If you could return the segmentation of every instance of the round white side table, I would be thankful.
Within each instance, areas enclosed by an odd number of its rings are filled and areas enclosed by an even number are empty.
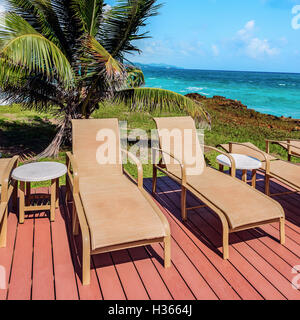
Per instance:
[[[261,168],[263,163],[259,160],[255,158],[246,155],[238,154],[230,154],[234,159],[235,161],[237,171],[238,170],[242,170],[243,174],[242,176],[242,180],[247,183],[247,171],[250,170],[252,171],[252,185],[255,189],[256,185],[256,182],[257,170]],[[216,159],[219,164],[220,170],[220,171],[224,171],[224,167],[228,167],[231,168],[231,164],[230,160],[227,156],[223,155],[219,155]]]
[[[64,175],[65,175],[67,171],[67,167],[63,164],[55,162],[36,162],[21,166],[15,169],[12,174],[12,178],[20,182],[20,194],[19,217],[19,223],[22,224],[24,223],[24,218],[25,212],[31,211],[50,210],[50,220],[53,222],[55,219],[55,210],[58,206],[59,197],[58,193],[59,189],[59,178]],[[35,205],[31,202],[35,200],[48,199],[49,201],[49,194],[31,194],[31,182],[42,182],[51,180],[50,204]],[[26,197],[25,194],[25,183],[26,185]]]

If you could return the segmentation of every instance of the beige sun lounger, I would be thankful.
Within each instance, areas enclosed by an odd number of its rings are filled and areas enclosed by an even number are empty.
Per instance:
[[[280,226],[280,240],[283,245],[285,242],[285,214],[280,204],[258,191],[252,188],[235,177],[235,165],[234,160],[231,156],[227,154],[231,161],[232,165],[231,176],[227,175],[207,166],[206,166],[203,153],[198,138],[194,121],[191,117],[181,117],[177,118],[160,118],[154,119],[157,125],[160,143],[160,149],[154,149],[154,157],[156,157],[155,153],[159,152],[161,158],[159,164],[154,164],[153,173],[153,193],[156,193],[157,170],[161,171],[180,184],[182,189],[181,204],[182,216],[183,220],[187,220],[187,211],[197,208],[186,208],[186,192],[189,191],[218,215],[222,223],[223,229],[223,255],[224,259],[229,259],[229,233],[231,233],[257,227],[268,223],[279,222]],[[168,140],[167,134],[173,130],[174,135],[178,131],[183,132],[186,129],[192,133],[192,139],[185,141],[178,136]],[[196,158],[201,160],[193,167],[189,158],[186,162],[186,156],[187,152]],[[225,154],[218,149],[206,145],[205,148],[216,151]]]
[[[7,230],[8,206],[10,199],[13,198],[13,204],[16,208],[17,196],[17,182],[11,178],[12,170],[17,167],[18,161],[18,155],[10,159],[0,159],[0,171],[1,191],[0,214],[0,248],[6,246]]]
[[[269,147],[271,143],[278,142],[271,140],[266,140],[267,152],[261,150],[253,144],[248,142],[246,143],[241,143],[231,142],[228,144],[224,144],[220,145],[224,150],[230,153],[234,153],[245,154],[256,158],[262,161],[263,165],[261,169],[262,172],[265,173],[265,193],[270,196],[275,196],[284,194],[288,194],[296,192],[300,192],[300,167],[297,165],[290,162],[284,161],[271,155]],[[270,194],[270,179],[274,178],[283,183],[295,191],[281,193]],[[290,147],[289,143],[287,147]]]
[[[170,242],[170,228],[167,220],[148,193],[143,189],[143,171],[141,163],[131,154],[125,150],[121,150],[120,146],[119,127],[117,118],[106,120],[73,120],[73,154],[67,153],[67,165],[68,169],[67,180],[67,200],[72,191],[75,207],[73,204],[73,233],[77,236],[80,227],[82,238],[82,281],[84,285],[90,284],[90,255],[92,255],[124,249],[148,245],[163,241],[165,254],[164,259],[166,268],[171,265]],[[121,153],[127,155],[138,166],[138,179],[137,184],[123,168]],[[105,162],[106,152],[102,156],[101,148],[106,148],[109,164]],[[115,138],[106,138],[100,134],[103,128],[103,135],[112,133]]]

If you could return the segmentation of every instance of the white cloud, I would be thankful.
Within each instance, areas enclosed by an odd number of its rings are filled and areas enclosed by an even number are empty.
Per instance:
[[[279,54],[280,50],[276,47],[272,47],[268,39],[261,39],[255,36],[255,20],[250,20],[245,24],[244,28],[237,32],[237,37],[235,40],[241,51],[248,56],[255,59],[264,57],[269,56],[273,56]]]
[[[4,12],[5,11],[5,7],[2,5],[0,5],[0,14]]]
[[[220,51],[218,46],[214,44],[211,46],[211,47],[213,54],[215,57],[219,56]]]
[[[250,37],[254,30],[255,26],[255,22],[256,21],[253,20],[249,21],[245,24],[244,28],[238,31],[238,36],[242,38],[242,39],[246,39]]]

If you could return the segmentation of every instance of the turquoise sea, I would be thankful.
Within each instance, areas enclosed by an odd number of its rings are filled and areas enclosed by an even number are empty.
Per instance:
[[[250,108],[263,113],[300,119],[300,74],[284,73],[243,72],[221,71],[188,70],[169,67],[163,67],[143,65],[141,67],[145,75],[146,81],[146,86],[168,89],[185,95],[186,94],[195,92],[210,97],[217,95],[232,99],[237,99]]]

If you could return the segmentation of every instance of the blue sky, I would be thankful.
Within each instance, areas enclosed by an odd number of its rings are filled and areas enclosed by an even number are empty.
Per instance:
[[[175,0],[164,0],[164,5],[159,16],[151,18],[146,29],[150,31],[151,39],[144,40],[139,43],[139,47],[144,51],[141,56],[129,57],[133,61],[144,63],[164,63],[186,68],[228,70],[300,72],[300,29],[292,29],[292,18],[296,19],[296,14],[292,14],[292,9],[295,5],[300,4],[300,0],[187,0],[183,1]],[[114,1],[108,1],[111,5]]]
[[[284,72],[300,72],[300,29],[292,28],[292,18],[297,24],[297,8],[300,15],[300,0],[188,0],[182,1],[176,0],[162,0],[164,4],[159,16],[151,18],[146,28],[153,38],[140,41],[137,46],[144,52],[140,55],[128,57],[131,61],[145,63],[163,63],[186,68],[222,70],[277,71]],[[0,0],[0,11],[3,10],[4,1]],[[299,4],[299,8],[295,7],[296,13],[292,14],[292,8]],[[113,4],[115,0],[107,0],[107,4]]]

